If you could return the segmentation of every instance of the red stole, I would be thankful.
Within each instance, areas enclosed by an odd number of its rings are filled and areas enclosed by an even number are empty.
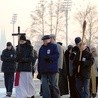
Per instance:
[[[15,81],[15,86],[19,86],[19,82],[20,76],[20,72],[16,72]]]

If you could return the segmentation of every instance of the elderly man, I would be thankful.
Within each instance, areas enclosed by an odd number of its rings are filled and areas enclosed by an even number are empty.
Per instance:
[[[57,84],[57,79],[58,65],[58,61],[59,55],[58,51],[57,46],[56,44],[51,43],[51,40],[49,35],[45,35],[44,37],[43,35],[42,41],[43,39],[43,44],[40,49],[39,51],[38,62],[38,71],[41,75],[42,85],[42,89],[43,95],[42,93],[43,98],[58,98],[60,97],[59,90]]]

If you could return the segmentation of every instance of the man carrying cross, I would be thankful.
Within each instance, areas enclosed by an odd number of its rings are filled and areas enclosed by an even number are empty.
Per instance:
[[[32,58],[33,57],[32,54],[32,49],[31,45],[27,44],[25,35],[21,35],[21,33],[18,41],[18,44],[16,48],[16,59],[17,63],[18,67],[17,65],[16,76],[15,80],[16,92],[16,98],[32,98],[30,97],[34,98],[35,92],[34,82],[32,78],[32,74],[31,70],[32,72],[31,68]]]
[[[76,86],[77,90],[79,93],[81,97],[82,98],[90,98],[90,90],[89,92],[90,88],[89,87],[90,83],[91,67],[92,66],[94,62],[94,58],[93,58],[92,54],[89,49],[86,45],[85,43],[81,43],[80,41],[79,46],[79,51],[77,51],[74,61],[73,60],[74,71],[76,79]],[[81,51],[82,51],[81,61],[79,61],[80,50]],[[80,65],[80,70],[78,73],[78,68]]]

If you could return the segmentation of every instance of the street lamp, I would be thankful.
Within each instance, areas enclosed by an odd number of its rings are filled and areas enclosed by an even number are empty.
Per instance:
[[[15,30],[15,27],[14,26],[17,20],[17,14],[13,14],[12,18],[11,23],[13,26],[13,34],[14,34]],[[13,46],[15,46],[15,43],[14,36],[13,37]]]
[[[64,0],[62,7],[62,11],[66,12],[65,13],[65,17],[66,19],[65,20],[66,24],[65,25],[66,29],[65,34],[66,32],[66,48],[68,45],[68,12],[70,11],[72,2],[70,1],[72,0]]]

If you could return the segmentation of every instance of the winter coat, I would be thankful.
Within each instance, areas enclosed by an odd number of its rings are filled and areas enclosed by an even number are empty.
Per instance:
[[[57,45],[52,43],[48,43],[48,45],[47,46],[43,45],[41,47],[39,51],[38,62],[38,72],[42,74],[47,73],[54,73],[58,72],[58,63],[59,53],[57,47]]]
[[[84,78],[85,78],[89,79],[91,76],[91,66],[93,65],[94,61],[94,59],[91,53],[86,49],[82,52],[82,56],[81,61],[79,61],[80,51],[79,52],[78,51],[76,55],[73,63],[74,67],[74,73],[75,73],[77,77]],[[80,64],[80,71],[78,74],[78,67]]]
[[[33,56],[32,61],[32,65],[31,63],[32,67],[32,72],[35,72],[35,68],[34,67],[36,66],[34,66],[37,59],[37,51],[33,49],[32,52]]]
[[[59,54],[58,63],[58,68],[61,69],[62,69],[63,65],[63,52],[64,50],[62,46],[58,44],[57,45],[58,50]]]
[[[65,63],[69,63],[69,71],[70,76],[73,76],[73,68],[74,70],[73,62],[77,53],[79,50],[80,49],[76,46],[75,45],[72,49],[72,53],[71,51],[70,56],[68,50],[66,54],[67,55],[69,55],[69,62],[68,61]],[[66,55],[67,60],[68,60],[67,56]]]
[[[98,77],[98,56],[93,58],[95,59],[94,65],[96,77]]]
[[[74,61],[72,60],[74,60],[76,55],[79,50],[79,49],[76,45],[74,48],[73,46],[72,53],[70,55],[70,60]]]
[[[16,67],[15,58],[15,50],[13,48],[10,50],[7,49],[3,50],[1,57],[2,62],[3,60],[2,65],[2,70],[1,68],[2,72],[15,72]]]
[[[17,46],[16,51],[16,60],[18,64],[17,71],[22,72],[31,72],[32,71],[32,67],[31,66],[33,57],[32,50],[33,49],[31,45],[28,45],[26,42],[25,44],[21,44],[20,47],[20,52],[19,50],[19,46]]]
[[[69,75],[69,59],[70,53],[67,49],[64,54],[66,62],[66,70],[67,68],[66,72],[67,70],[67,75]]]
[[[91,92],[92,94],[96,94],[96,74],[94,66],[95,68],[94,64],[91,68]]]
[[[68,77],[67,71],[66,60],[64,54],[63,52],[63,66],[60,72],[59,73],[59,88],[61,97],[63,95],[69,94],[68,84],[68,80],[67,75]]]

